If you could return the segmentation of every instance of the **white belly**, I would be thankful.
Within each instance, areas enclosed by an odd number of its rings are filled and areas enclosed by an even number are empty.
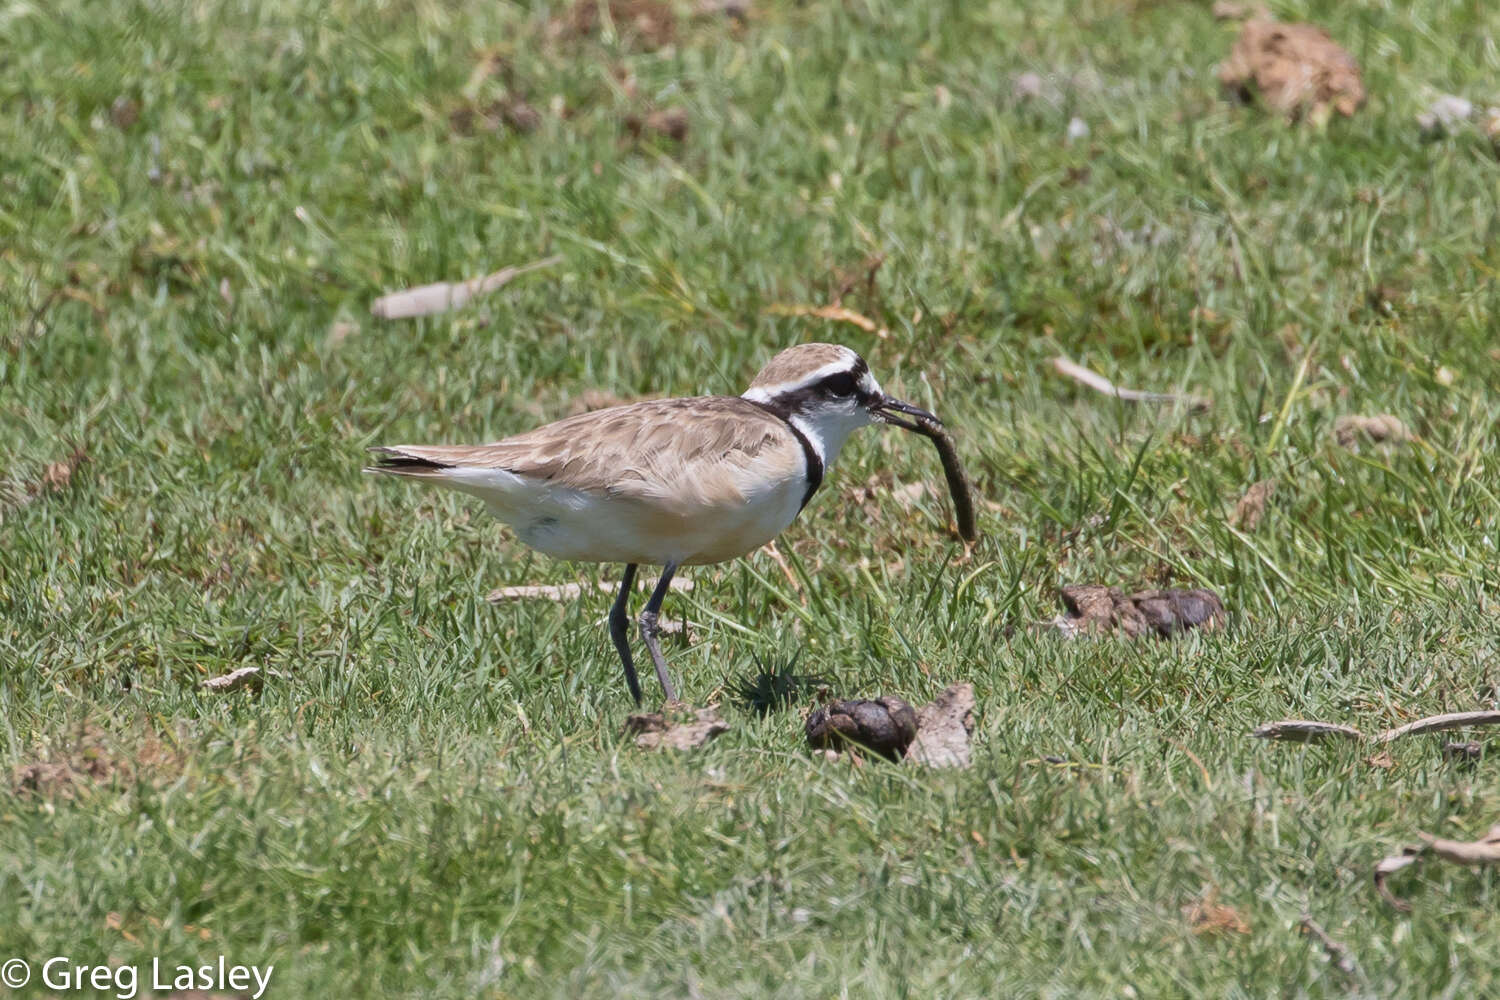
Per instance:
[[[758,489],[745,490],[745,500],[675,509],[638,498],[612,497],[540,484],[528,490],[523,504],[513,491],[499,498],[490,490],[466,489],[485,500],[492,514],[512,527],[521,542],[549,556],[570,561],[655,564],[698,564],[722,562],[742,556],[769,542],[789,526],[800,511],[805,485],[799,478],[758,485]]]

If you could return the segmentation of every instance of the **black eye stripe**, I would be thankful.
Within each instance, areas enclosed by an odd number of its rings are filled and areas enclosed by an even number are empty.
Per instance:
[[[852,397],[858,392],[858,386],[855,376],[848,372],[841,372],[826,377],[818,383],[819,389],[828,394],[839,397]]]

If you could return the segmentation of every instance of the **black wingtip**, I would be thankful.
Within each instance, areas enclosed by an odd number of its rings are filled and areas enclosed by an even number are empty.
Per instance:
[[[425,458],[413,456],[391,447],[377,446],[368,448],[367,451],[377,456],[378,465],[365,467],[363,472],[394,474],[420,474],[450,468],[448,464]]]

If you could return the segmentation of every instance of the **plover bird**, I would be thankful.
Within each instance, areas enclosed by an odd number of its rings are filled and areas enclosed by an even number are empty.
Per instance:
[[[650,400],[579,414],[491,444],[464,446],[395,445],[372,448],[379,464],[364,471],[416,479],[475,495],[527,545],[549,556],[572,561],[624,563],[623,579],[607,620],[633,699],[641,703],[641,689],[629,646],[627,604],[639,564],[662,566],[661,575],[637,621],[667,700],[676,696],[658,641],[658,616],[672,577],[680,566],[726,562],[765,545],[789,526],[817,491],[850,433],[878,422],[918,431],[918,422],[939,425],[933,414],[885,394],[858,353],[839,345],[815,343],[790,347],[771,358],[742,395]]]

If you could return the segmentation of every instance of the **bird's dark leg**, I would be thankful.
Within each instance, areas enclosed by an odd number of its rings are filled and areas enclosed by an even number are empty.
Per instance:
[[[659,579],[648,601],[639,618],[641,634],[652,657],[656,672],[668,701],[676,701],[675,690],[668,675],[667,666],[660,649],[658,640],[659,630],[658,622],[659,612],[672,578],[677,567],[677,563],[667,562]]]
[[[608,619],[610,635],[621,659],[630,693],[638,707],[642,701],[642,693],[629,646],[627,602],[633,587],[637,566],[633,564],[626,564],[619,592],[611,608]]]

